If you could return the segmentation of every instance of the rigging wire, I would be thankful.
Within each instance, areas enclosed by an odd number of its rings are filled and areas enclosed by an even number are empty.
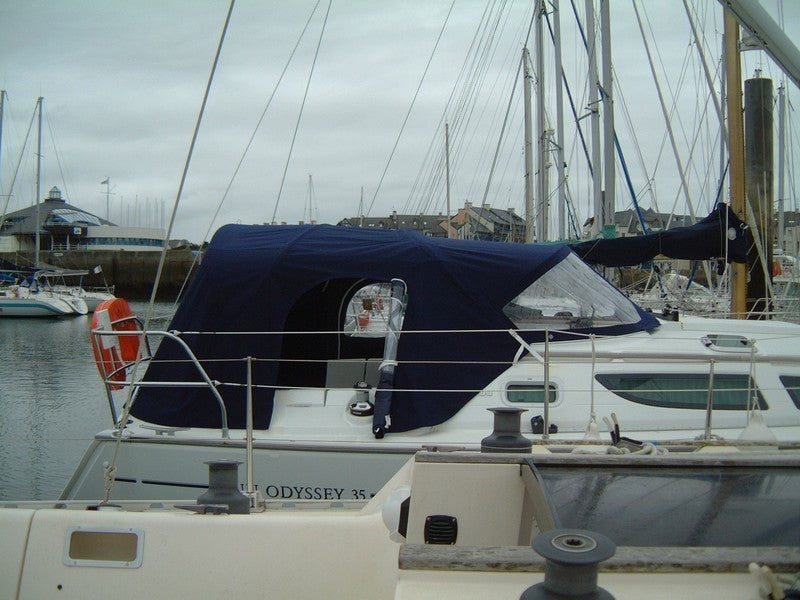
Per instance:
[[[245,159],[263,122],[280,85],[308,28],[308,27],[322,0],[317,0],[307,19],[303,28],[299,35],[291,52],[277,80],[262,112],[231,176],[220,201],[214,213],[203,238],[204,240],[208,240],[212,228],[240,170]]]
[[[490,169],[481,203],[485,203],[491,185],[491,181],[498,155],[504,136],[505,128],[507,124],[508,118],[513,101],[515,92],[517,88],[515,84],[512,90],[498,140],[498,143],[493,158],[492,166]],[[521,57],[518,66],[516,81],[519,73],[523,68],[523,58]]]
[[[490,101],[495,110],[489,126],[489,132],[496,131],[502,119],[504,122],[509,118],[502,112],[502,105],[498,102],[494,102],[488,97],[481,110],[480,117],[485,113]],[[511,91],[512,96],[514,88],[518,85],[520,78],[518,69],[508,68],[502,71],[506,73],[505,82],[501,85],[496,83],[492,88]],[[490,171],[487,176],[485,168],[479,169],[475,168],[473,172],[473,178],[469,188],[469,196],[473,198],[476,194],[475,189],[482,184],[479,179],[486,177],[494,179],[493,173]],[[532,14],[529,19],[521,20],[513,39],[520,39],[524,46],[534,18]],[[492,141],[488,133],[481,145],[481,153],[478,161],[478,165],[488,165],[491,146],[488,142]],[[519,64],[515,55],[522,49],[518,46],[510,47],[503,63],[510,66]],[[477,137],[477,128],[474,128],[469,144]],[[509,141],[501,138],[498,142],[508,145]],[[522,32],[527,21],[528,27],[523,36]],[[521,126],[522,120],[518,120],[517,131]],[[488,72],[481,75],[483,81]],[[507,23],[510,11],[505,19]],[[495,81],[500,80],[498,75]],[[496,162],[493,157],[492,162]]]
[[[61,155],[56,145],[56,140],[51,121],[48,116],[46,119],[51,142],[59,171],[60,179],[61,179],[65,197],[70,199],[69,187],[67,184],[63,166],[61,160]]]
[[[445,114],[450,111],[447,107],[451,105],[454,96],[459,87],[459,83],[465,75],[470,57],[484,23],[490,13],[489,5],[488,3],[482,14],[475,32],[472,37],[471,41],[458,75],[445,104]],[[442,147],[436,143],[441,141],[441,128],[445,117],[443,113],[434,134],[429,143],[426,153],[411,189],[409,196],[406,202],[406,206],[410,205],[411,199],[415,194],[417,187],[420,186],[420,182],[424,177],[424,166],[429,164],[430,158],[434,151]],[[436,154],[441,157],[441,151]],[[454,113],[459,114],[457,109]]]
[[[320,48],[332,3],[332,0],[329,1],[328,7],[323,22],[314,56],[306,85],[300,110],[297,119],[294,131],[282,177],[272,216],[271,222],[274,223],[279,205],[294,146],[299,129],[300,123],[303,113]]]
[[[440,120],[434,140],[439,140],[438,148],[441,148],[441,127],[447,113],[455,114],[451,127],[451,139],[456,141],[456,146],[451,151],[451,174],[457,171],[456,165],[461,161],[476,133],[476,128],[469,127],[475,116],[477,99],[485,85],[489,66],[496,52],[496,45],[494,41],[498,36],[498,32],[505,28],[509,20],[510,12],[506,12],[507,2],[503,0],[494,17],[490,18],[493,10],[487,17],[478,42],[470,47],[475,50],[472,58],[468,76],[464,78],[458,97],[455,110],[446,108]],[[426,188],[427,195],[422,195],[418,204],[420,209],[431,204],[435,195],[440,195],[444,185],[444,168],[441,151],[438,151],[436,163],[429,169]],[[470,130],[472,134],[468,141],[459,133],[464,130]],[[505,13],[505,18],[501,28],[500,21]],[[484,105],[481,115],[486,111]],[[477,167],[474,172],[478,172]]]
[[[317,0],[309,15],[277,80],[247,143],[230,178],[203,237],[203,241],[208,241],[212,229],[229,194],[247,155],[263,122],[281,83],[308,28],[310,23],[322,0]],[[176,307],[183,293],[200,258],[199,254],[194,256],[174,300],[173,307]]]
[[[368,217],[371,212],[373,206],[381,187],[407,123],[417,98],[441,39],[455,3],[455,0],[452,1],[440,31],[418,85],[411,102],[384,169],[374,193],[366,214]]]
[[[5,201],[2,213],[3,219],[7,213],[8,204],[13,194],[13,191],[22,161],[25,155],[25,151],[30,135],[31,129],[32,129],[36,114],[35,108],[32,114],[19,157]],[[37,106],[38,108],[38,101]]]
[[[139,346],[140,350],[132,367],[131,380],[135,379],[140,364],[143,358],[143,351],[147,346],[146,333],[149,329],[158,288],[163,270],[170,237],[185,183],[198,134],[210,93],[211,88],[226,34],[236,0],[231,0],[208,79],[180,180],[164,241],[144,322]],[[119,431],[114,448],[112,459],[106,467],[105,472],[104,498],[101,504],[108,504],[115,477],[116,469],[121,441],[123,437],[122,433],[128,422],[128,418],[135,402],[133,394],[134,386],[129,386],[122,414],[117,425]]]

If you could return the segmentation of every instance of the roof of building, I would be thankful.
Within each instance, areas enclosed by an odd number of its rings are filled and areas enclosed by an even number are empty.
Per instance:
[[[342,226],[373,228],[399,230],[415,230],[427,235],[445,235],[446,229],[445,223],[448,219],[447,215],[440,214],[436,215],[416,214],[401,214],[393,213],[389,216],[375,217],[358,216],[343,219],[336,224]]]
[[[84,226],[115,225],[113,223],[66,202],[58,188],[52,187],[47,198],[38,204],[5,215],[0,226],[0,235],[34,235],[36,231],[36,216],[38,211],[41,229],[46,229],[53,226]]]

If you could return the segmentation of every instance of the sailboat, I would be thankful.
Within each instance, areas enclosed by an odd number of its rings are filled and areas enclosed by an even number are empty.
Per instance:
[[[798,326],[769,321],[745,322],[691,318],[665,322],[638,308],[563,245],[521,245],[427,238],[408,232],[354,231],[328,226],[227,226],[218,231],[168,331],[149,331],[118,298],[95,312],[91,334],[116,423],[102,457],[91,448],[69,485],[75,491],[101,472],[103,484],[90,502],[61,499],[57,504],[19,503],[0,509],[0,529],[7,549],[0,558],[0,592],[25,599],[51,595],[104,596],[113,585],[121,597],[246,594],[260,588],[278,597],[394,598],[689,597],[700,589],[707,597],[740,598],[790,593],[800,561],[797,545],[798,463]],[[596,416],[609,412],[610,444],[595,436]],[[582,400],[582,428],[574,431],[567,415]],[[237,457],[246,457],[246,493],[239,492]],[[131,501],[142,488],[159,500]],[[208,461],[202,483],[192,464]],[[219,287],[221,273],[238,293]],[[151,336],[161,340],[155,353],[146,342]],[[178,487],[183,501],[164,500]],[[398,464],[385,480],[388,459]]]
[[[41,126],[43,97],[37,100],[36,109],[38,116],[38,140],[36,182],[35,192],[37,209],[35,239],[35,253],[34,268],[23,271],[17,269],[12,272],[6,272],[4,280],[0,286],[0,317],[52,317],[72,314],[85,315],[89,311],[85,300],[72,294],[64,294],[52,289],[38,276],[41,272],[38,268],[40,264],[39,255],[40,231],[38,210],[40,194]],[[4,91],[0,96],[0,100],[4,99]],[[2,106],[0,106],[0,115],[2,115]],[[0,128],[3,122],[0,118]]]

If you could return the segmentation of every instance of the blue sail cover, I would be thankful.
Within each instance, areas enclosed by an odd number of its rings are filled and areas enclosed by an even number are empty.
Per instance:
[[[246,421],[246,357],[251,355],[255,427],[269,428],[275,387],[289,386],[325,387],[326,360],[346,358],[381,358],[384,339],[359,339],[341,334],[344,308],[357,290],[369,283],[401,279],[407,284],[407,305],[397,351],[390,433],[439,424],[453,416],[472,397],[507,368],[520,346],[506,331],[515,327],[502,308],[572,251],[564,245],[530,245],[431,238],[409,231],[392,231],[330,226],[260,226],[226,225],[217,231],[168,329],[180,331],[213,380],[224,382],[218,388],[227,407],[230,428],[243,428]],[[204,388],[141,388],[132,412],[138,419],[169,426],[220,427],[220,411],[211,393]],[[144,377],[150,381],[200,381],[200,377],[175,342],[164,339]],[[638,323],[574,331],[621,334],[658,327],[657,319],[637,307]],[[543,330],[520,332],[528,341],[542,341]],[[586,277],[601,277],[586,267]],[[434,329],[440,333],[413,334]],[[499,330],[488,334],[474,330]],[[232,335],[223,332],[249,332]]]
[[[747,258],[747,244],[746,229],[743,223],[725,203],[718,203],[715,209],[707,216],[692,226],[678,227],[645,235],[607,239],[599,239],[568,244],[585,262],[612,267],[633,266],[648,262],[656,256],[661,255],[676,259],[704,260],[722,258],[730,262],[745,263]]]

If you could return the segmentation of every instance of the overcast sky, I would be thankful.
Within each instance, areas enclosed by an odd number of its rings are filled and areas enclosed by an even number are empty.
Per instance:
[[[446,212],[443,119],[451,124],[451,213],[466,200],[524,212],[521,91],[517,85],[502,144],[497,145],[530,20],[532,1],[486,0],[396,2],[343,0],[329,0],[237,0],[171,236],[200,242],[223,223],[316,220],[333,223],[358,213],[363,188],[364,212],[376,217],[396,212]],[[165,226],[174,204],[197,116],[229,4],[228,0],[3,0],[0,4],[0,87],[8,92],[0,162],[0,192],[5,203],[17,163],[22,161],[7,211],[17,210],[34,203],[36,128],[22,151],[37,97],[44,97],[41,194],[58,185],[70,203],[107,217],[106,177],[110,178],[109,219],[120,224]],[[713,203],[719,159],[718,135],[683,4],[677,1],[637,0],[673,123],[690,184],[690,200],[699,216]],[[618,133],[641,205],[688,213],[631,1],[612,2],[612,37]],[[584,115],[587,103],[585,53],[569,0],[561,0],[566,73],[578,112]],[[588,217],[591,204],[585,159],[572,125],[566,146],[571,202],[579,222]],[[718,71],[722,28],[717,0],[696,0],[690,4],[705,38],[711,70]],[[743,73],[750,78],[758,67],[778,85],[781,74],[760,51],[744,54]],[[554,127],[552,50],[548,47],[543,81],[547,94],[549,127]],[[786,2],[783,11],[787,32],[800,38],[800,2]],[[298,47],[259,129],[255,128],[298,39]],[[254,139],[215,221],[211,223],[253,133]],[[617,209],[631,207],[630,194],[617,182]],[[778,17],[776,0],[764,0],[764,6]],[[796,102],[797,90],[789,83],[789,101]],[[584,0],[574,1],[583,19]],[[496,165],[487,191],[491,163]]]

